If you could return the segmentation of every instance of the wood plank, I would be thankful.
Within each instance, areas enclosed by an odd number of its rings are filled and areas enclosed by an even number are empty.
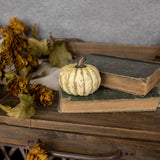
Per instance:
[[[157,132],[160,132],[160,126],[159,128],[160,120],[160,109],[156,109],[158,110],[154,112],[134,112],[106,113],[94,113],[82,114],[84,113],[79,114],[59,113],[57,111],[56,105],[55,107],[45,108],[42,109],[37,111],[37,113],[34,117],[34,119],[38,119],[50,121],[67,122],[67,123],[80,124],[97,126],[121,128],[135,130],[145,130]]]
[[[160,132],[148,131],[143,130],[127,129],[114,127],[94,126],[96,125],[83,124],[71,123],[65,122],[51,121],[36,119],[31,119],[31,127],[34,128],[44,129],[51,130],[63,131],[77,133],[93,135],[107,136],[114,137],[127,138],[143,140],[155,141],[159,141],[160,143]],[[0,122],[12,125],[27,127],[29,127],[30,123],[30,120],[28,119],[24,121],[17,120],[17,119],[1,115],[0,118]]]
[[[80,124],[98,126],[129,129],[134,130],[140,130],[149,131],[160,132],[160,115],[160,109],[158,109],[154,112],[132,112],[102,113],[89,113],[85,114],[81,113],[80,114],[58,113],[57,108],[58,98],[56,95],[56,98],[53,104],[53,105],[46,107],[35,106],[36,110],[36,114],[33,118],[36,120],[41,120],[59,122],[71,123],[76,124]],[[5,101],[6,106],[7,105],[11,104],[14,106],[18,102],[16,98],[10,97]],[[2,86],[0,86],[1,91],[0,96],[1,97],[5,96],[5,92],[2,92]],[[2,111],[0,109],[0,116],[5,116],[6,114]],[[6,116],[6,119],[10,119],[10,117]],[[0,121],[1,121],[1,118],[0,117]]]
[[[80,133],[94,135],[108,136],[126,138],[124,137],[135,139],[151,140],[156,141],[160,141],[160,126],[159,128],[160,120],[160,108],[155,112],[140,112],[138,113],[134,112],[126,113],[128,112],[118,113],[102,113],[98,114],[94,113],[90,114],[61,114],[57,112],[57,102],[56,100],[53,106],[47,107],[42,107],[34,106],[38,109],[36,115],[32,118],[31,123],[32,128],[38,128],[52,130],[57,130],[69,132]],[[4,112],[1,112],[0,117],[0,122],[6,123],[11,125],[24,126],[28,128],[29,120],[21,121],[14,118],[9,117],[4,114]],[[18,100],[12,97],[11,97],[6,100],[5,104],[15,104]]]
[[[74,55],[79,56],[90,54],[101,54],[113,56],[117,56],[119,57],[136,59],[143,60],[147,60],[151,61],[155,60],[155,57],[160,50],[160,47],[158,46],[145,46],[135,45],[117,44],[97,43],[78,42],[77,42],[72,42],[68,43],[68,48]]]
[[[158,157],[160,157],[160,143],[134,140],[122,139],[97,136],[84,135],[80,134],[69,133],[56,131],[52,131],[40,129],[29,129],[24,127],[20,127],[12,126],[1,124],[0,127],[1,132],[0,133],[0,142],[3,143],[9,143],[18,145],[22,145],[26,146],[25,138],[29,135],[31,137],[38,137],[42,143],[46,144],[47,149],[51,151],[52,150],[53,150],[76,153],[82,154],[95,155],[110,155],[114,153],[118,150],[123,151],[127,150],[135,152],[135,159],[142,160],[143,160],[145,156],[145,160],[159,160]]]

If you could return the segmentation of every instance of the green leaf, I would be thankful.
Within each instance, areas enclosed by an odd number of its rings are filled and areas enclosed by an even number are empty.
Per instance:
[[[26,77],[27,76],[31,69],[30,67],[26,67],[22,68],[19,72],[20,75]]]
[[[16,79],[16,75],[15,72],[7,72],[9,73],[5,73],[4,75],[7,79],[7,85],[6,84],[4,88],[6,91],[10,91],[9,90],[8,86],[7,86],[15,77]]]
[[[10,111],[11,107],[9,106],[7,106],[0,104],[0,108],[4,111],[8,113]]]
[[[42,55],[46,55],[48,51],[48,44],[46,39],[40,41],[34,38],[29,38],[28,41],[31,48],[31,50],[35,51],[35,53],[36,51],[39,57]]]
[[[6,74],[5,72],[5,77],[9,80],[11,80],[15,78],[16,76],[15,72],[7,72]]]
[[[66,43],[59,43],[61,44],[57,44],[54,48],[49,51],[49,62],[52,67],[62,67],[67,64],[71,59],[72,61],[72,56],[70,52],[68,52],[67,48],[65,44]]]
[[[0,45],[0,52],[2,49],[2,42]]]
[[[13,117],[18,118],[22,120],[32,117],[35,113],[35,109],[31,106],[33,103],[33,99],[30,95],[24,94],[19,94],[18,96],[20,100],[20,103],[18,104],[7,113],[7,115]]]

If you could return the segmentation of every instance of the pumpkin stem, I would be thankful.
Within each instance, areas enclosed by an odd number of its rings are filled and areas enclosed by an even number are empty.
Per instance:
[[[83,56],[82,58],[81,56],[76,66],[74,67],[78,68],[82,68],[86,67],[84,64],[86,60],[86,56]]]

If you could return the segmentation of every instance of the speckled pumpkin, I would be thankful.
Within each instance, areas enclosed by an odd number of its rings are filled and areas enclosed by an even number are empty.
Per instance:
[[[85,60],[85,58],[83,57],[81,57],[77,65],[76,63],[67,65],[62,68],[60,72],[59,79],[60,87],[66,92],[71,95],[73,95],[86,96],[95,92],[99,87],[101,82],[101,78],[98,70],[95,66],[88,64],[84,64]]]

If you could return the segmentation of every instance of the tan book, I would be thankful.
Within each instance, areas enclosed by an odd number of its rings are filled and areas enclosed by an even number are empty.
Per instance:
[[[157,88],[153,88],[145,97],[141,96],[135,95],[128,93],[104,87],[101,86],[96,92],[88,96],[76,96],[70,95],[65,92],[61,89],[60,88],[59,95],[59,109],[58,107],[59,112],[64,113],[84,113],[103,112],[114,112],[143,111],[154,111],[156,110],[160,100],[160,96],[158,91]]]
[[[137,60],[122,58],[104,55],[101,55],[95,54],[93,55],[88,55],[86,56],[87,60],[86,63],[91,64],[95,66],[99,69],[101,75],[101,79],[102,79],[101,85],[106,87],[123,91],[138,95],[146,95],[157,83],[160,79],[160,63],[144,61],[142,60]],[[74,60],[75,63],[79,60]]]

